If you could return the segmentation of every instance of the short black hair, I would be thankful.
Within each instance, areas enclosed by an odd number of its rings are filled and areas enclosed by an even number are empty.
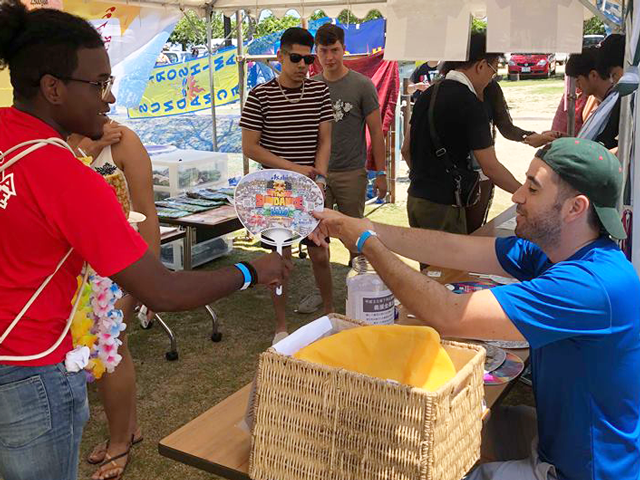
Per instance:
[[[444,66],[447,71],[457,69],[466,69],[471,67],[479,61],[486,60],[489,64],[495,61],[500,57],[501,53],[488,53],[486,50],[486,32],[477,32],[470,35],[468,58],[466,61],[447,61]]]
[[[315,45],[321,45],[326,46],[335,44],[338,40],[344,47],[345,43],[345,35],[344,30],[340,27],[331,23],[326,23],[321,26],[317,31],[315,37]]]
[[[282,35],[280,41],[280,47],[283,49],[291,49],[295,43],[297,44],[313,48],[314,44],[314,39],[312,35],[306,29],[299,27],[291,27],[286,30]]]
[[[613,68],[618,67],[624,67],[625,43],[625,36],[620,34],[612,34],[602,41],[597,48],[596,69],[602,78],[608,78],[611,74]]]
[[[92,25],[82,18],[58,10],[45,8],[29,11],[20,0],[0,0],[0,68],[9,68],[11,81],[15,95],[28,99],[33,98],[38,92],[40,80],[46,73],[62,79],[70,77],[77,66],[77,51],[82,48],[98,48],[104,46],[102,39]]]
[[[596,64],[598,53],[598,47],[593,46],[582,49],[582,53],[570,55],[565,67],[565,74],[576,79],[579,76],[583,76],[588,77],[591,71],[596,70]]]

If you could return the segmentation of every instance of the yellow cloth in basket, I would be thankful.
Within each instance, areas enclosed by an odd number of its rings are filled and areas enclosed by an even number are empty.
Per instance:
[[[384,326],[370,326],[348,329],[317,341],[303,348],[294,354],[296,358],[323,365],[342,368],[382,379],[388,379],[429,391],[435,391],[455,376],[456,370],[449,356],[440,343],[440,335],[431,327],[383,325]]]

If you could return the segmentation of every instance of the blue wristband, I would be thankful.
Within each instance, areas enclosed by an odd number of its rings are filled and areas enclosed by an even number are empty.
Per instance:
[[[376,171],[376,177],[386,175],[386,171]]]
[[[248,268],[244,265],[240,263],[233,265],[240,270],[243,275],[244,279],[244,283],[240,290],[245,290],[251,286],[251,281],[252,279],[251,274]]]
[[[356,246],[358,253],[362,253],[362,249],[364,248],[364,245],[369,238],[373,236],[377,236],[376,232],[371,230],[365,230],[360,236],[356,242]]]

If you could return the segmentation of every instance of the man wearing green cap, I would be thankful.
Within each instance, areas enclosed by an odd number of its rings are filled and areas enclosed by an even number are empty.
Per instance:
[[[471,237],[448,233],[375,224],[366,219],[353,219],[328,210],[317,215],[322,221],[314,240],[320,243],[326,234],[340,239],[348,247],[363,253],[406,309],[445,336],[485,339],[527,340],[531,347],[531,363],[536,409],[521,407],[496,409],[484,431],[484,452],[499,461],[482,465],[467,477],[473,479],[638,479],[640,475],[640,382],[637,375],[640,362],[640,279],[613,240],[627,237],[615,207],[621,191],[622,171],[618,159],[598,143],[578,138],[560,138],[536,154],[529,167],[525,184],[512,195],[517,207],[516,236],[507,238]],[[407,266],[393,252],[418,261],[447,268],[513,276],[521,282],[459,295]]]

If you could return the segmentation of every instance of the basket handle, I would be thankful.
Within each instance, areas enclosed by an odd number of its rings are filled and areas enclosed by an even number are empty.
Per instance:
[[[467,392],[470,388],[470,383],[473,375],[468,375],[463,381],[456,385],[452,386],[449,395],[451,404],[453,404],[459,397]]]

